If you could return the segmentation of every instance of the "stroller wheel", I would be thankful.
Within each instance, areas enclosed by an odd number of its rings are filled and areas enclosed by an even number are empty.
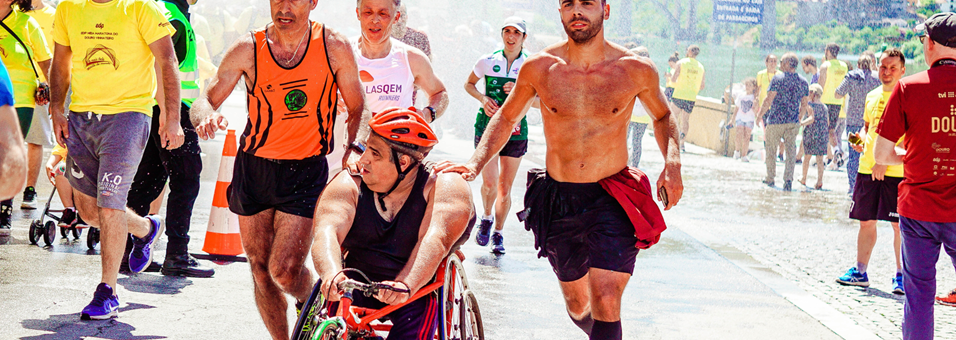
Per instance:
[[[73,236],[75,240],[79,240],[80,237],[82,233],[82,230],[74,226],[70,228],[72,231]]]
[[[87,234],[87,245],[90,250],[93,250],[99,242],[100,240],[99,233],[99,229],[95,228],[90,228],[90,229]]]
[[[57,227],[55,221],[48,221],[44,226],[44,230],[43,238],[46,245],[48,246],[52,245],[52,244],[55,239],[56,229]]]
[[[41,220],[34,220],[29,227],[29,231],[28,235],[31,245],[37,245],[38,242],[41,236],[42,230]]]

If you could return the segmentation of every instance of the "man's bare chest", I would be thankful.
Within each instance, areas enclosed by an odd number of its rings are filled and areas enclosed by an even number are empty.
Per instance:
[[[615,72],[605,69],[588,72],[562,70],[558,68],[554,68],[543,77],[540,87],[537,91],[543,102],[552,113],[561,115],[568,114],[576,115],[580,114],[593,115],[616,114],[623,110],[632,103],[637,93],[637,86],[621,72]]]

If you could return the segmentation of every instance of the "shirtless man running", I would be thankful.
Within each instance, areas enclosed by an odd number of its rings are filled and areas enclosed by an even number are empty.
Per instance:
[[[228,124],[217,111],[242,76],[246,80],[249,120],[241,138],[232,182],[227,193],[230,209],[239,215],[241,239],[249,260],[254,280],[256,302],[261,316],[274,339],[289,339],[285,292],[301,302],[307,299],[315,282],[304,262],[312,243],[312,219],[316,203],[327,182],[328,168],[326,157],[333,149],[354,142],[369,120],[352,49],[344,36],[308,19],[310,12],[316,8],[316,0],[294,0],[290,1],[271,1],[271,24],[240,39],[227,52],[207,92],[193,103],[191,117],[200,137],[206,140]],[[331,138],[338,90],[348,108],[348,135],[345,142]],[[346,152],[345,156],[357,160],[359,156]]]
[[[466,179],[473,180],[485,165],[507,143],[514,125],[520,121],[536,95],[540,97],[547,147],[546,159],[547,171],[529,173],[529,186],[525,199],[527,228],[535,232],[536,246],[540,249],[539,256],[547,255],[560,282],[569,315],[575,323],[593,339],[621,339],[620,308],[623,291],[633,270],[638,248],[647,248],[658,240],[663,227],[663,219],[653,199],[647,178],[637,170],[627,168],[628,154],[626,138],[628,124],[635,99],[640,99],[654,121],[655,134],[665,159],[665,166],[656,186],[666,188],[666,210],[675,205],[682,196],[677,125],[659,88],[656,67],[649,59],[639,57],[620,46],[604,40],[603,23],[609,16],[610,7],[602,0],[561,0],[559,12],[570,40],[556,44],[529,58],[519,72],[517,84],[499,111],[491,120],[473,158],[464,165],[442,164],[440,170],[461,172]],[[620,192],[630,197],[632,203],[620,204]]]

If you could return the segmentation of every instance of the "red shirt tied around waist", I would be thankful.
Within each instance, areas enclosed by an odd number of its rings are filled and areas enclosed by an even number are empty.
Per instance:
[[[661,233],[667,228],[661,212],[654,200],[649,180],[646,174],[636,168],[626,167],[618,173],[597,182],[620,204],[627,214],[635,229],[635,236],[638,240],[636,247],[640,249],[648,249],[659,241]]]
[[[909,152],[903,157],[905,176],[899,188],[898,212],[901,216],[922,221],[941,223],[956,222],[956,210],[952,207],[956,199],[956,61],[949,59],[939,61],[929,70],[901,79],[893,91],[886,105],[882,121],[877,132],[882,137],[894,141],[904,136],[903,146]]]
[[[240,150],[258,157],[281,160],[298,160],[316,156],[325,156],[333,150],[332,134],[335,117],[338,87],[328,59],[323,25],[312,21],[307,45],[303,46],[306,51],[300,63],[291,68],[284,68],[275,61],[266,40],[265,30],[252,32],[255,42],[255,83],[247,94],[249,119],[240,141]]]

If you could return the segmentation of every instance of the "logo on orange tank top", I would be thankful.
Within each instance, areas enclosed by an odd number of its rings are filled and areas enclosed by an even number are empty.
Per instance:
[[[374,77],[368,72],[364,70],[363,70],[361,71],[360,72],[360,78],[362,82],[370,82],[374,81]]]

